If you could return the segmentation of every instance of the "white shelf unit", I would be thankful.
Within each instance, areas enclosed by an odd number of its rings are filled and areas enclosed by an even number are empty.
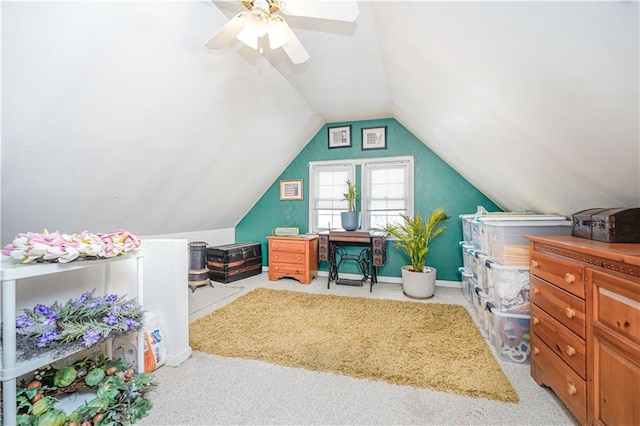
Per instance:
[[[99,260],[77,261],[65,264],[53,263],[25,264],[10,264],[3,261],[0,277],[2,288],[2,348],[0,356],[0,379],[2,383],[3,407],[3,425],[16,425],[16,381],[18,377],[51,363],[69,356],[79,351],[74,351],[63,353],[48,353],[25,360],[17,360],[16,353],[16,329],[15,325],[16,317],[17,293],[16,288],[19,280],[68,272],[85,268],[104,267],[104,288],[106,293],[111,291],[111,264],[118,262],[136,262],[136,269],[137,303],[143,306],[143,254],[134,254]],[[137,334],[137,367],[139,371],[144,371],[144,332],[141,327]]]

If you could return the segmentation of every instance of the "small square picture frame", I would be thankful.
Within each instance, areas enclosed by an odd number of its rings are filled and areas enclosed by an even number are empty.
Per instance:
[[[303,200],[303,179],[290,179],[288,180],[280,180],[280,200]]]
[[[351,125],[344,125],[346,126],[328,127],[328,149],[337,148],[343,148],[352,146],[351,139]]]
[[[362,150],[374,150],[387,149],[387,143],[386,134],[387,126],[379,126],[375,127],[362,128]]]

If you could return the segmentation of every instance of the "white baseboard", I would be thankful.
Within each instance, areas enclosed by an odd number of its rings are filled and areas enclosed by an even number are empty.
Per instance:
[[[177,367],[189,358],[192,354],[192,350],[190,346],[189,346],[177,354],[168,354],[167,357],[166,365],[170,367]]]
[[[456,281],[436,280],[436,286],[443,287],[458,288],[462,288],[462,281]],[[402,284],[402,278],[398,277],[378,276],[378,283],[389,283]],[[357,274],[341,273],[340,276],[344,278],[357,280],[362,278],[362,276]],[[318,277],[328,277],[328,272],[326,271],[318,271]],[[268,272],[268,266],[263,266],[262,270],[265,272]]]

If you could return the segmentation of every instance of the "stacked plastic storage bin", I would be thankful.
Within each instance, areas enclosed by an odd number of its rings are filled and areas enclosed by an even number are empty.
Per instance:
[[[478,320],[482,325],[481,330],[486,334],[489,328],[489,313],[485,308],[488,296],[485,290],[487,276],[485,263],[488,258],[488,254],[481,251],[480,237],[480,223],[478,218],[483,217],[506,217],[515,214],[508,212],[487,212],[483,207],[479,206],[476,213],[460,215],[462,224],[463,240],[459,243],[462,250],[463,266],[459,268],[463,284],[462,289],[465,299],[476,307],[475,312]]]
[[[522,363],[528,362],[530,358],[529,311],[529,243],[524,234],[541,235],[546,234],[567,235],[571,233],[571,221],[562,216],[522,213],[473,215],[470,225],[472,240],[470,250],[473,256],[469,261],[472,277],[475,277],[477,287],[473,289],[472,294],[480,322],[500,358],[507,361]]]

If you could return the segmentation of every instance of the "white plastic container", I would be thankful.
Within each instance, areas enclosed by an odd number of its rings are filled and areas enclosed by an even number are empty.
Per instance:
[[[476,281],[473,277],[473,274],[468,270],[464,268],[460,267],[458,269],[461,275],[462,279],[462,292],[464,297],[469,303],[473,303],[473,288],[475,287]]]
[[[473,298],[473,302],[475,309],[476,317],[480,325],[480,329],[483,334],[487,335],[489,330],[490,320],[490,312],[486,308],[486,304],[488,300],[486,293],[484,293],[480,287],[474,286],[472,294]]]
[[[506,266],[490,260],[485,263],[487,274],[487,290],[489,299],[499,311],[512,313],[529,314],[530,306],[530,275],[528,266]]]
[[[487,311],[490,317],[489,326],[489,340],[499,358],[506,361],[517,363],[530,363],[530,315],[506,313],[501,312],[489,303]]]
[[[471,255],[468,250],[472,248],[471,244],[465,241],[460,241],[459,244],[461,247],[462,251],[463,263],[463,267],[468,270],[470,270],[470,259],[472,255]]]
[[[488,236],[488,251],[486,251],[493,260],[503,265],[528,265],[529,259],[529,241],[523,236],[528,234],[533,235],[570,235],[571,231],[572,222],[561,216],[562,219],[554,220],[519,220],[489,221],[483,222],[483,229]]]

